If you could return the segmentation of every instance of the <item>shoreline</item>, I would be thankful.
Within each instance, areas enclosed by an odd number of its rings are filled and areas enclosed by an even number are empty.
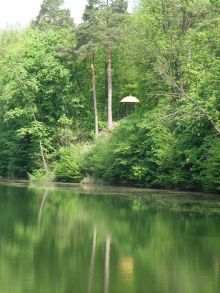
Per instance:
[[[77,183],[57,182],[35,181],[34,182],[24,179],[6,179],[0,178],[0,185],[14,186],[19,187],[27,187],[29,186],[39,188],[47,188],[51,187],[56,188],[70,188],[78,189],[79,192],[92,191],[100,193],[101,192],[105,194],[122,194],[129,193],[129,195],[135,195],[135,193],[141,195],[148,194],[169,195],[181,195],[202,196],[206,196],[213,197],[220,196],[220,193],[213,193],[201,191],[189,191],[169,189],[151,188],[135,187],[115,185],[101,184],[87,184]]]

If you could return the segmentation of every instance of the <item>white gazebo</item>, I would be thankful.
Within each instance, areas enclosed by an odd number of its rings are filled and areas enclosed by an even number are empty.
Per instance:
[[[128,115],[132,113],[132,109],[135,109],[135,105],[139,103],[140,103],[139,99],[133,96],[130,95],[125,97],[119,102],[122,104],[124,104],[124,113],[123,117],[124,116]],[[133,106],[134,104],[134,108]]]
[[[120,101],[120,103],[124,103],[133,104],[140,103],[140,101],[138,100],[139,99],[133,96],[130,95],[125,97]]]

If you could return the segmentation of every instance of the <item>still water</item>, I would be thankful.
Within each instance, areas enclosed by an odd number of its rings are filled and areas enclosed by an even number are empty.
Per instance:
[[[45,188],[0,184],[0,293],[68,293],[111,292],[116,293],[175,292],[198,293],[220,292],[220,200],[217,196],[165,193],[158,191],[145,191],[129,189],[103,188],[56,187],[52,186]]]

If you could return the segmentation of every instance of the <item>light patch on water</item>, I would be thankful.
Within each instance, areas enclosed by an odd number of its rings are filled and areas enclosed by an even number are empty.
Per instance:
[[[125,257],[120,257],[119,262],[119,268],[120,274],[122,277],[123,281],[127,283],[132,281],[133,277],[134,267],[134,261],[133,257],[129,256],[123,256]]]

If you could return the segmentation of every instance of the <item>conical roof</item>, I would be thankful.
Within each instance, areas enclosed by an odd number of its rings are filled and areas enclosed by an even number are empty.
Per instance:
[[[130,95],[128,96],[123,98],[120,102],[121,103],[139,103],[140,101],[135,97]]]

